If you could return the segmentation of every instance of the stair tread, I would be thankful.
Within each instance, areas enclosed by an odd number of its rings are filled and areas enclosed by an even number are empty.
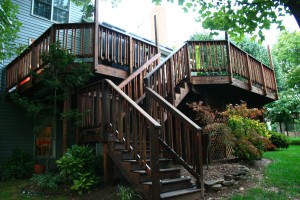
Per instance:
[[[161,193],[160,196],[162,199],[167,198],[178,196],[187,195],[185,194],[190,194],[202,191],[200,189],[192,188],[187,188],[185,189],[178,190],[167,192]]]
[[[162,182],[160,183],[165,184],[180,182],[189,181],[192,179],[190,178],[184,177],[182,178],[167,179],[164,179],[160,181]],[[142,184],[148,185],[152,185],[152,182],[150,181],[146,181],[148,182],[143,182]]]
[[[126,159],[123,161],[130,162],[134,162],[132,163],[138,162],[138,161],[134,159],[130,159],[126,160]],[[159,161],[170,161],[173,159],[163,158],[159,158]],[[150,159],[146,159],[146,162],[150,162]]]
[[[181,168],[169,168],[165,169],[160,169],[160,172],[168,172],[181,170]],[[146,174],[146,171],[144,170],[136,170],[131,172],[137,173]]]

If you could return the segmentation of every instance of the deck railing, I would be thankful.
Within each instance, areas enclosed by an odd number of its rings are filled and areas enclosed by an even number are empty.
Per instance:
[[[83,121],[82,126],[88,128],[100,128],[103,137],[106,138],[106,134],[108,130],[117,137],[118,141],[125,144],[126,150],[130,151],[135,159],[139,161],[140,165],[144,167],[151,176],[152,180],[152,193],[155,198],[153,199],[158,199],[160,193],[159,190],[159,178],[158,174],[159,170],[159,165],[157,161],[159,158],[159,135],[162,126],[157,122],[139,106],[117,86],[111,80],[104,80],[78,90],[79,91],[78,102],[79,110],[83,112]],[[150,165],[147,164],[146,147],[150,142]]]
[[[162,62],[153,69],[145,78],[147,82],[147,86],[152,89],[164,98],[168,98],[168,101],[173,105],[175,98],[175,86],[184,79],[189,79],[190,74],[188,62],[187,46],[183,44],[183,46],[179,48],[167,57],[164,62]]]
[[[226,40],[220,40],[218,41],[188,41],[189,48],[190,62],[191,69],[196,75],[194,76],[229,76],[229,82],[231,83],[234,77],[248,84],[251,91],[253,86],[257,87],[263,90],[266,96],[267,91],[277,95],[277,89],[274,71],[274,69],[272,69],[239,48],[230,42]]]
[[[94,23],[76,23],[72,24],[54,24],[44,33],[37,39],[23,52],[7,66],[7,83],[6,85],[7,91],[16,86],[19,86],[31,80],[30,71],[36,71],[44,67],[48,63],[44,63],[41,56],[49,51],[49,46],[54,43],[59,42],[62,48],[75,55],[78,61],[82,61],[86,63],[93,63],[95,54],[95,36]],[[123,33],[105,26],[99,25],[98,60],[99,64],[104,63],[111,67],[126,70],[130,74],[135,70],[139,68],[151,58],[158,53],[157,47],[153,44],[140,38]]]

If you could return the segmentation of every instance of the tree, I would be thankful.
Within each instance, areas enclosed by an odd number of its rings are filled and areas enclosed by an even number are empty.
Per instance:
[[[17,44],[15,42],[18,36],[18,32],[21,26],[21,22],[17,19],[18,7],[18,6],[14,4],[9,0],[1,0],[0,3],[0,36],[1,34],[0,41],[0,61],[7,58],[11,57],[14,53]]]
[[[42,69],[44,70],[40,73],[31,72],[37,81],[34,92],[30,97],[21,96],[16,93],[11,95],[12,100],[24,108],[32,117],[33,115],[35,121],[34,132],[39,133],[42,129],[50,124],[51,128],[51,144],[55,141],[53,136],[57,133],[57,119],[61,119],[65,118],[70,120],[75,118],[75,122],[80,116],[79,110],[62,110],[61,106],[64,101],[69,101],[76,88],[82,85],[88,81],[92,74],[89,66],[84,64],[74,63],[75,59],[75,56],[69,53],[64,49],[60,48],[60,43],[50,45],[49,52],[42,56],[44,62],[49,64]],[[47,164],[49,164],[50,154],[52,151],[52,145],[49,146]]]
[[[196,33],[190,36],[190,40],[213,40],[213,35],[209,33]]]
[[[299,58],[300,52],[300,31],[292,31],[294,32],[282,31],[280,35],[277,44],[274,46],[273,51],[274,56],[280,61],[279,64],[281,65],[283,72],[287,74],[291,69],[295,67],[300,66],[300,56]]]
[[[300,24],[300,0],[242,0],[228,1],[218,0],[214,1],[206,0],[178,0],[178,5],[182,6],[185,11],[193,10],[198,13],[198,21],[202,22],[202,26],[211,30],[227,31],[231,37],[238,38],[243,38],[245,33],[251,34],[255,37],[257,33],[261,40],[264,40],[263,29],[270,29],[272,23],[276,24],[280,30],[284,30],[283,21],[278,17],[288,14],[293,14],[299,26]],[[160,4],[163,0],[152,0],[155,4]],[[175,0],[167,0],[171,2]]]

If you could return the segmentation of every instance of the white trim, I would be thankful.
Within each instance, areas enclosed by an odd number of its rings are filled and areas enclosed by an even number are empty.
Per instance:
[[[31,7],[31,15],[38,18],[54,23],[69,23],[70,21],[70,11],[71,7],[70,4],[71,6],[70,0],[68,0],[68,9],[67,13],[68,11],[67,21],[65,22],[60,22],[53,20],[54,3],[54,0],[51,0],[51,14],[50,14],[51,16],[50,17],[51,19],[46,18],[39,15],[34,14],[34,4],[35,0],[32,0],[31,3],[32,4]],[[63,9],[62,9],[60,10],[65,10]]]

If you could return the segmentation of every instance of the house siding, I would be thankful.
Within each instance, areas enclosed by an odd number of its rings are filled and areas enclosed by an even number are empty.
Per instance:
[[[15,58],[11,58],[3,61],[0,65],[0,165],[11,156],[12,150],[16,148],[20,149],[29,153],[33,156],[34,152],[34,143],[33,120],[27,116],[24,110],[16,105],[9,101],[5,93],[5,67]],[[32,0],[13,0],[11,1],[19,6],[19,12],[17,16],[22,23],[22,25],[19,34],[19,38],[15,42],[16,44],[25,45],[29,45],[29,39],[36,39],[50,27],[55,22],[32,15]],[[70,10],[69,21],[70,23],[81,22],[81,18],[82,14],[81,9],[71,2],[69,12]],[[61,147],[62,141],[62,136],[58,134],[56,144],[56,157],[62,156],[62,151]],[[58,133],[61,133],[61,127],[58,127]]]
[[[19,7],[19,13],[17,14],[17,18],[21,21],[22,25],[19,32],[19,37],[15,42],[16,44],[21,45],[25,45],[25,46],[29,45],[29,40],[32,39],[36,39],[50,27],[50,26],[56,22],[54,22],[32,14],[32,6],[33,0],[12,0],[13,3],[18,5]],[[76,6],[75,4],[71,2],[70,4],[69,13],[69,23],[74,23],[83,21],[82,20],[82,14],[81,7]],[[13,56],[11,59],[4,60],[3,65],[4,67],[10,63],[14,58]]]
[[[1,89],[0,92],[0,164],[7,160],[11,156],[12,150],[17,148],[21,150],[30,153],[33,157],[33,150],[34,138],[32,126],[32,119],[29,118],[22,109],[11,102],[5,97],[5,91]],[[5,87],[4,69],[1,74],[1,70],[0,72],[2,79],[1,85]]]

